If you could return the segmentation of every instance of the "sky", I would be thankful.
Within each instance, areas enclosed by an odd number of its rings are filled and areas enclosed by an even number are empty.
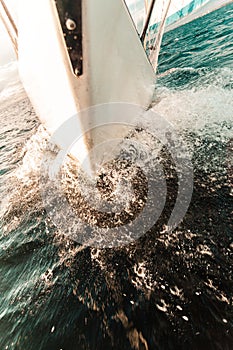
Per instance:
[[[16,59],[13,47],[3,24],[1,20],[0,21],[0,66],[6,64],[11,61]],[[14,16],[14,18],[16,17],[17,7],[17,1],[19,0],[5,0],[5,2],[11,11]]]

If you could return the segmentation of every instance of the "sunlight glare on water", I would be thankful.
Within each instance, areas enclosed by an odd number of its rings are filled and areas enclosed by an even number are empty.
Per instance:
[[[160,218],[147,233],[129,245],[108,249],[84,247],[66,236],[56,228],[44,208],[39,187],[41,160],[46,149],[53,157],[58,150],[47,143],[49,136],[39,122],[17,78],[14,64],[0,68],[0,116],[1,120],[0,141],[1,226],[0,237],[0,272],[1,276],[0,313],[0,349],[47,350],[147,349],[172,350],[231,349],[233,342],[233,277],[232,194],[232,171],[233,51],[232,4],[165,35],[159,61],[159,77],[157,81],[155,111],[171,123],[185,142],[192,157],[194,172],[194,186],[191,203],[184,219],[174,231],[170,232],[166,226],[177,196],[177,175],[169,153],[164,148],[159,155],[166,179],[167,193],[165,206]],[[140,129],[134,134],[140,138]],[[124,198],[128,199],[126,189]]]

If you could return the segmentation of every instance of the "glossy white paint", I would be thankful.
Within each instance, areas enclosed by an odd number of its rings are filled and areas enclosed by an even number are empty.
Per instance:
[[[52,135],[59,127],[73,115],[77,114],[78,131],[80,135],[83,130],[90,129],[87,135],[82,137],[81,148],[72,151],[77,158],[82,161],[84,153],[87,153],[89,148],[97,145],[105,139],[123,137],[128,129],[124,127],[115,129],[104,135],[95,129],[96,122],[101,123],[102,116],[97,114],[83,120],[79,111],[94,105],[116,102],[123,102],[137,104],[146,109],[151,103],[154,91],[155,75],[152,67],[148,61],[133,23],[123,0],[112,1],[100,0],[83,0],[83,75],[77,78],[73,73],[67,52],[54,1],[48,0],[33,1],[29,0],[20,0],[18,18],[19,44],[19,69],[21,78],[28,95],[39,117]],[[55,142],[62,148],[67,144],[67,135],[64,135],[65,139],[59,139]],[[126,115],[126,123],[130,121]],[[109,115],[109,122],[111,122],[111,115]],[[95,163],[90,165],[95,168]]]

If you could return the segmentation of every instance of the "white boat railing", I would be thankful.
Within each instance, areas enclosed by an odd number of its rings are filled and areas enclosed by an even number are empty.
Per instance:
[[[141,36],[141,40],[145,47],[145,39],[146,35],[149,25],[151,18],[151,17],[154,7],[156,0],[153,0],[150,2],[149,9],[147,5],[146,7],[146,13],[147,13],[144,25]]]
[[[18,44],[17,40],[18,36],[18,30],[14,20],[4,0],[0,0],[1,7],[0,8],[0,18],[6,30],[13,45],[16,55],[18,55]]]

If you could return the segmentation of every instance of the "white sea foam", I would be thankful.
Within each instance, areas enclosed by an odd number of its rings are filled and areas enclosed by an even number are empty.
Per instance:
[[[56,146],[52,145],[48,141],[50,136],[44,127],[40,125],[35,134],[28,140],[23,149],[22,152],[24,152],[24,156],[20,167],[16,169],[15,175],[20,181],[28,183],[33,181],[32,174],[39,176],[39,173],[41,169],[41,163],[44,156],[44,152],[48,150],[48,147],[51,152],[56,151]]]
[[[232,90],[226,90],[213,86],[209,86],[209,87],[197,89],[178,91],[172,91],[166,88],[160,88],[158,91],[158,95],[160,100],[154,107],[155,111],[160,114],[176,126],[180,130],[188,129],[194,131],[200,131],[206,127],[210,127],[225,121],[232,122],[233,100],[233,94]],[[230,137],[231,130],[225,130],[222,137]]]
[[[231,124],[232,120],[233,101],[231,89],[225,89],[222,84],[211,84],[184,90],[172,90],[161,86],[157,90],[158,103],[153,107],[157,113],[174,125],[175,128],[181,135],[186,133],[193,132],[202,140],[206,135],[226,145],[232,135],[232,131],[228,126],[224,128],[224,123]],[[32,184],[33,189],[38,184],[41,168],[41,163],[44,158],[44,152],[48,150],[48,141],[50,137],[46,130],[41,126],[26,144],[23,151],[24,155],[21,164],[16,171],[15,175],[22,184]],[[150,150],[155,143],[149,136],[140,133],[133,136],[137,138],[137,144],[143,144],[146,142]],[[189,148],[198,147],[198,141],[192,140]],[[5,67],[6,71],[14,72],[14,67]],[[124,196],[131,198],[129,193],[125,190]],[[224,69],[223,76],[228,75]],[[222,78],[224,82],[228,79]],[[152,127],[154,121],[151,119]],[[208,158],[207,163],[212,159]],[[149,153],[153,156],[153,151]],[[219,157],[218,153],[215,157]]]

